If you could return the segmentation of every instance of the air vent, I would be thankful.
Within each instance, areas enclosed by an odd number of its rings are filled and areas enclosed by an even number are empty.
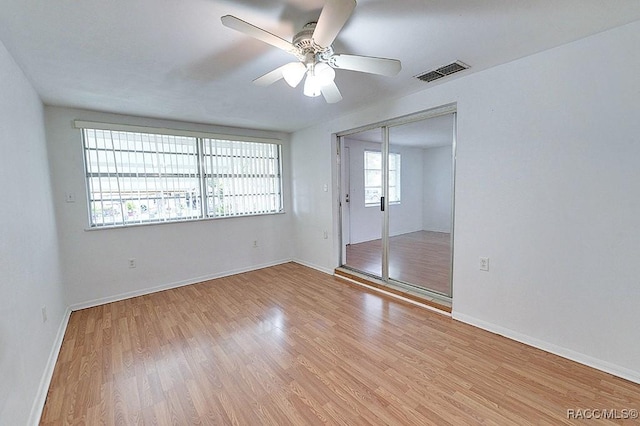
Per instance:
[[[430,82],[444,77],[454,73],[462,71],[469,68],[469,66],[460,61],[455,61],[455,62],[441,67],[435,70],[431,71],[415,76],[418,79],[425,82]]]

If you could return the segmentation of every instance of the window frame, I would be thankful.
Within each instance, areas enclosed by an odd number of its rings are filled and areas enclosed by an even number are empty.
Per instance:
[[[375,171],[379,170],[382,178],[382,153],[383,152],[371,149],[365,149],[363,159],[364,186],[365,196],[365,207],[375,207],[380,205],[380,201],[372,202],[366,202],[366,188],[380,188],[380,193],[384,194],[382,181],[380,185],[367,185],[367,171]],[[393,172],[396,177],[396,184],[392,186],[389,184],[389,189],[392,187],[397,188],[397,199],[393,200],[389,199],[389,205],[397,205],[401,204],[401,153],[394,153],[390,152],[388,156],[395,156],[397,165]],[[379,156],[381,165],[380,169],[367,168],[367,153],[378,154]],[[389,172],[391,176],[392,171],[390,168]]]
[[[283,158],[282,141],[274,138],[216,134],[212,133],[172,129],[89,122],[75,119],[74,127],[81,130],[83,166],[87,205],[88,230],[131,227],[175,223],[280,214],[285,213],[284,199]],[[94,220],[94,212],[92,208],[92,194],[99,193],[92,190],[90,182],[96,171],[90,170],[88,163],[88,152],[91,148],[87,142],[88,131],[124,132],[157,138],[168,137],[193,139],[193,145],[188,149],[195,149],[195,154],[188,154],[186,150],[171,153],[171,159],[175,160],[181,156],[194,155],[197,159],[196,164],[189,166],[189,178],[197,180],[199,184],[195,189],[199,202],[196,212],[183,217],[167,216],[154,219],[139,219],[127,221],[124,215],[126,200],[123,196],[123,191],[120,187],[114,193],[113,203],[119,203],[122,216],[118,221],[109,222]],[[224,214],[217,214],[215,207],[209,211],[208,203],[210,196],[206,180],[213,174],[220,174],[220,170],[209,170],[209,175],[205,171],[204,161],[210,161],[210,157],[219,158],[224,156],[205,152],[205,144],[216,141],[229,145],[231,150],[240,149],[253,153],[263,150],[265,156],[242,155],[234,158],[249,160],[249,171],[244,171],[248,163],[236,164],[231,160],[231,166],[241,169],[241,173],[229,173],[229,179],[248,181],[241,191],[237,191],[225,196],[229,198],[248,197],[258,192],[252,190],[256,184],[256,179],[271,180],[269,186],[274,191],[256,194],[265,196],[263,206],[269,205],[273,208],[252,209]],[[104,152],[120,153],[127,149],[114,150],[114,146],[102,148]],[[264,164],[262,175],[256,172],[256,167],[261,160]],[[171,178],[172,172],[165,175],[159,174],[156,178],[162,180]],[[148,177],[136,175],[127,183],[134,184],[135,180]],[[101,175],[99,178],[119,179],[117,172],[114,177]],[[121,158],[109,164],[124,165]],[[187,204],[190,196],[181,188],[173,191],[185,192]],[[138,198],[138,201],[152,199],[148,193],[144,198]],[[264,148],[257,149],[255,144],[264,144]],[[149,159],[144,159],[143,166],[149,165]]]

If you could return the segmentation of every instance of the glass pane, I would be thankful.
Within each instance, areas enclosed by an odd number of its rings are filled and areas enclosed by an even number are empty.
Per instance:
[[[396,162],[397,160],[398,154],[392,153],[390,153],[389,156],[389,169],[392,170],[396,170],[397,166]]]
[[[377,187],[379,188],[365,188],[365,204],[378,204],[380,203],[380,199],[382,196],[382,192],[381,188]]]
[[[380,170],[381,168],[381,153],[379,152],[365,151],[365,169],[376,169]]]
[[[380,186],[382,185],[382,175],[381,170],[366,170],[365,173],[365,186],[369,187]]]
[[[398,192],[396,187],[390,187],[389,190],[389,202],[392,203],[398,203],[400,200],[400,196],[399,198]]]

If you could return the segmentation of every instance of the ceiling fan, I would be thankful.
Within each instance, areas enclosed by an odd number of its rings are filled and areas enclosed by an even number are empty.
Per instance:
[[[394,77],[401,69],[400,61],[393,59],[341,54],[335,54],[331,45],[351,15],[356,5],[356,0],[327,0],[317,21],[306,24],[301,31],[296,34],[291,42],[231,15],[221,17],[222,24],[294,55],[298,60],[284,65],[254,80],[255,84],[262,86],[270,85],[283,78],[290,86],[296,88],[305,76],[304,95],[312,97],[323,96],[328,104],[342,101],[342,96],[334,81],[336,68]]]

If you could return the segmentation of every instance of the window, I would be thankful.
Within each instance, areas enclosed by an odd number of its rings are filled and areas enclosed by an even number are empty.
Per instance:
[[[364,151],[364,158],[365,206],[379,205],[383,193],[382,188],[382,157],[381,152],[371,151]],[[389,153],[389,203],[400,203],[401,197],[400,183],[401,169],[401,158],[400,154],[394,153]]]
[[[90,223],[91,227],[122,226],[134,224],[192,220],[208,218],[277,213],[283,211],[282,202],[281,154],[280,145],[273,143],[204,138],[198,137],[84,128],[83,134]]]
[[[203,145],[204,175],[207,187],[207,213],[209,217],[231,216],[247,214],[259,214],[280,212],[282,208],[281,195],[280,152],[280,145],[272,144],[211,139],[203,139]]]

